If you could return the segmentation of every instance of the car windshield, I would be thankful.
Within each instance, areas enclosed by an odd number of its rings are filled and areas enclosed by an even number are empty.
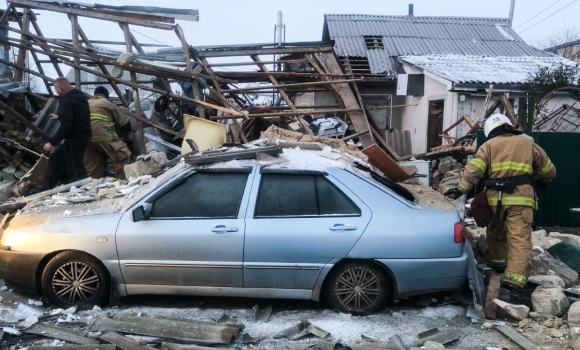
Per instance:
[[[408,190],[402,186],[375,172],[370,169],[370,168],[359,163],[355,163],[356,168],[364,171],[369,173],[372,179],[381,185],[389,189],[408,201],[417,204],[417,198]]]

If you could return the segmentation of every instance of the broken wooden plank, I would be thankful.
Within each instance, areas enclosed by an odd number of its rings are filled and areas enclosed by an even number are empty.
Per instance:
[[[30,350],[114,350],[116,349],[115,345],[109,344],[97,344],[93,345],[70,345],[52,346],[34,345],[28,348]]]
[[[72,343],[82,345],[99,344],[101,343],[97,340],[85,337],[86,333],[67,328],[57,326],[46,323],[37,323],[27,329],[22,331],[24,333],[40,335],[46,337],[61,340]]]
[[[363,81],[360,79],[345,79],[343,80],[334,80],[322,81],[310,82],[294,83],[284,84],[279,86],[271,85],[257,86],[242,88],[224,89],[223,92],[226,93],[242,92],[262,90],[277,90],[281,88],[309,87],[315,86],[319,86],[339,84],[345,84]],[[355,105],[358,106],[358,104]]]
[[[519,124],[518,119],[509,100],[507,95],[505,94],[501,96],[501,102],[504,108],[505,114],[510,120],[513,126],[517,128]]]
[[[404,161],[409,160],[413,157],[417,159],[435,159],[450,155],[470,155],[475,154],[476,150],[474,146],[457,146],[453,147],[445,147],[432,152],[417,154],[401,157],[399,161]]]
[[[394,149],[394,148],[389,145],[385,140],[382,135],[380,135],[376,129],[371,125],[370,124],[370,129],[375,138],[384,148],[394,160],[399,161],[401,157],[399,155]]]
[[[45,140],[47,141],[51,139],[50,136],[32,122],[27,119],[19,113],[5,103],[0,100],[0,106],[4,111],[6,113],[10,116],[14,118],[19,122],[35,132],[37,134]]]
[[[351,109],[347,109],[335,108],[333,109],[299,109],[295,112],[287,111],[283,111],[264,113],[248,114],[250,115],[245,116],[250,119],[269,117],[294,116],[295,115],[318,115],[334,113],[349,113],[359,111],[361,110],[359,108]],[[228,119],[236,119],[241,118],[238,116],[213,116],[209,118],[213,120]],[[361,134],[368,133],[368,131]]]
[[[495,272],[491,271],[490,279],[487,290],[486,299],[484,307],[484,313],[486,318],[491,319],[496,319],[497,305],[492,300],[498,298],[500,290],[501,276]]]
[[[377,145],[374,144],[362,150],[363,153],[369,157],[369,162],[375,166],[387,177],[392,181],[397,182],[403,181],[412,177],[404,171],[392,158]]]
[[[93,331],[112,331],[164,338],[176,339],[182,341],[188,341],[203,345],[208,344],[229,344],[233,337],[237,336],[240,330],[240,326],[219,324],[195,321],[176,320],[163,318],[147,318],[118,315],[114,318],[98,319],[89,327]]]
[[[283,86],[279,84],[278,80],[272,75],[268,75],[268,77],[273,86],[278,87],[278,92],[282,98],[286,101],[287,105],[291,108],[294,113],[298,110],[294,105],[293,101],[290,98],[285,91]],[[301,125],[308,135],[314,135],[308,123],[303,119],[301,115],[295,115]],[[252,61],[253,59],[264,72],[269,73],[269,71],[266,65],[261,63],[261,61],[258,55],[251,55]]]
[[[525,350],[541,350],[541,348],[532,342],[528,339],[518,333],[510,327],[506,325],[500,326],[495,326],[496,329],[520,346]]]
[[[338,85],[339,80],[331,80],[328,82],[333,82],[333,86],[343,102],[346,108],[350,109],[355,107],[362,108],[348,83],[357,83],[352,79],[349,81],[344,81]],[[349,117],[357,133],[369,130],[370,129],[369,122],[362,110],[361,111],[349,113]],[[344,73],[333,51],[328,53],[321,53],[323,59],[328,72],[332,74],[342,74]],[[365,134],[358,137],[365,148],[373,144],[371,134]]]
[[[75,15],[97,19],[113,21],[141,26],[167,30],[172,30],[174,25],[140,19],[136,19],[119,15],[120,12],[114,15],[101,13],[89,10],[67,7],[45,3],[22,0],[13,0],[10,2],[17,7],[21,7],[33,9],[39,9]]]

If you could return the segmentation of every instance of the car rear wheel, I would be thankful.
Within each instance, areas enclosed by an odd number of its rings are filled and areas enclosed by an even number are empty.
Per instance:
[[[374,313],[384,308],[390,296],[390,290],[391,286],[388,279],[383,271],[377,266],[371,263],[362,261],[352,261],[341,264],[332,270],[325,285],[325,295],[330,306],[335,310],[339,312],[350,313],[356,315],[366,315]]]
[[[108,275],[105,269],[97,259],[87,254],[76,251],[66,251],[57,255],[51,259],[45,268],[42,275],[42,290],[51,303],[58,307],[67,308],[73,306],[83,306],[102,305],[106,300],[109,295],[110,289],[110,284]]]

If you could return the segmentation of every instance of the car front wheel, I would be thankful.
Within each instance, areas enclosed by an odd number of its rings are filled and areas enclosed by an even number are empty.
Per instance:
[[[51,259],[45,268],[42,275],[42,290],[52,304],[58,307],[67,308],[73,306],[83,306],[102,305],[106,300],[109,295],[110,287],[108,275],[105,269],[97,259],[84,253],[76,251],[66,251],[57,255]]]
[[[384,272],[377,266],[369,262],[355,261],[340,264],[330,272],[325,289],[325,295],[330,306],[335,310],[339,312],[350,313],[356,315],[367,315],[382,310],[385,306],[390,296],[390,284]]]

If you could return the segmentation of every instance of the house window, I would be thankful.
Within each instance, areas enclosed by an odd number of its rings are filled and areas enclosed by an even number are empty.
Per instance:
[[[363,36],[367,49],[383,49],[384,47],[383,41],[383,37],[381,36]]]

